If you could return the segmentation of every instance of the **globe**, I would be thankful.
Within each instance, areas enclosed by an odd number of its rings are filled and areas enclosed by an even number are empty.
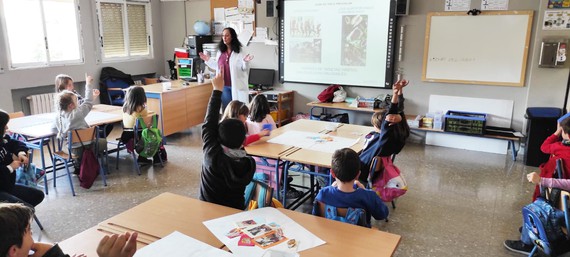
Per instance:
[[[198,21],[195,22],[193,27],[195,31],[198,35],[206,35],[210,33],[210,26],[206,22],[198,20]]]

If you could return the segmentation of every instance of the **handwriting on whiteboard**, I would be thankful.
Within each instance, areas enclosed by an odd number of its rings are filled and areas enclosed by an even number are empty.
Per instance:
[[[446,62],[449,63],[469,63],[477,61],[477,58],[473,57],[430,57],[428,60],[429,62],[438,63]]]

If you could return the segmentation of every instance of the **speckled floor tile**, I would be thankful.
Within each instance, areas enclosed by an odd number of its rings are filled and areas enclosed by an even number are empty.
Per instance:
[[[409,191],[396,201],[396,209],[389,208],[391,212],[389,222],[374,221],[373,226],[382,230],[401,235],[402,240],[395,256],[443,257],[448,256],[523,256],[506,251],[501,243],[506,239],[516,239],[521,221],[521,207],[530,202],[533,187],[525,179],[525,174],[538,169],[524,166],[521,155],[515,163],[508,156],[409,143],[397,157],[395,163],[402,171],[409,185]],[[119,169],[115,169],[115,156],[110,157],[110,173],[108,177],[108,186],[104,187],[100,179],[88,190],[80,188],[76,176],[73,181],[78,196],[72,197],[66,177],[57,178],[57,188],[53,188],[50,180],[50,193],[42,204],[37,207],[37,214],[46,229],[42,233],[34,223],[34,238],[52,242],[64,240],[106,219],[164,192],[171,192],[196,198],[198,194],[202,154],[202,146],[199,126],[190,130],[168,137],[168,162],[164,165],[141,167],[142,175],[138,176],[134,171],[132,159],[124,152],[120,153]],[[305,204],[298,211],[310,212],[310,204]],[[110,138],[116,137],[119,133],[116,128]]]

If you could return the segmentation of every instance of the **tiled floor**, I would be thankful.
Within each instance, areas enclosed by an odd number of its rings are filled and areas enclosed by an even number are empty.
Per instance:
[[[525,180],[525,174],[538,169],[524,166],[521,155],[515,163],[508,156],[409,143],[398,156],[395,163],[402,170],[409,185],[409,192],[397,200],[397,208],[391,211],[389,222],[377,221],[372,225],[382,230],[402,235],[402,240],[395,256],[518,256],[503,249],[502,242],[506,239],[518,238],[517,228],[521,225],[521,207],[529,202],[533,187]],[[168,137],[168,161],[165,167],[142,167],[142,176],[137,176],[133,170],[131,158],[122,151],[118,170],[114,169],[115,158],[110,158],[112,168],[108,180],[108,186],[104,187],[99,179],[90,190],[80,188],[75,177],[76,197],[72,197],[66,177],[58,178],[58,188],[49,187],[50,193],[37,208],[37,214],[46,229],[40,235],[37,226],[33,226],[36,239],[56,242],[72,236],[108,218],[164,192],[171,192],[196,198],[198,194],[202,155],[199,126],[189,131]]]

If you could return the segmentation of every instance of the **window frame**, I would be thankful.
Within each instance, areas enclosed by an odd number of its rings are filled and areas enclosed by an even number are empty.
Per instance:
[[[79,58],[75,60],[55,61],[51,61],[50,58],[49,46],[47,43],[47,31],[43,6],[43,0],[36,0],[40,3],[41,18],[43,22],[42,25],[45,50],[46,60],[45,62],[38,62],[20,63],[16,65],[13,64],[10,44],[8,36],[8,27],[5,14],[5,9],[3,4],[0,4],[0,16],[4,18],[0,18],[1,27],[4,39],[5,51],[8,68],[10,70],[16,70],[29,69],[53,67],[72,65],[80,65],[85,63],[84,45],[81,22],[81,8],[78,0],[73,0],[77,31],[77,41],[79,48]],[[5,69],[0,69],[0,74],[4,72]]]
[[[153,59],[154,57],[152,28],[151,0],[95,0],[95,7],[97,20],[96,25],[98,26],[96,38],[100,61],[103,63],[109,63],[127,61],[144,60]],[[103,41],[103,30],[101,12],[101,3],[113,3],[122,5],[124,42],[126,52],[126,56],[116,57],[105,57]],[[147,55],[132,55],[129,42],[130,38],[128,24],[127,4],[132,4],[145,6],[145,16],[147,35],[147,41],[149,52]]]

